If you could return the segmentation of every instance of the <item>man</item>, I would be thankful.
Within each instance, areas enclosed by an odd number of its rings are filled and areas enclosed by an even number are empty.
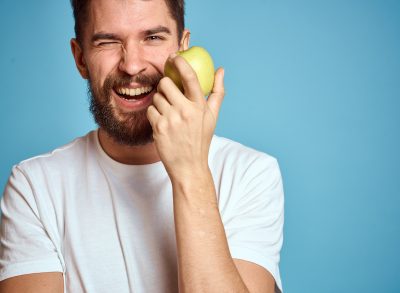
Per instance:
[[[283,210],[283,189],[278,165],[274,158],[213,134],[224,94],[223,69],[216,70],[214,87],[208,99],[204,99],[195,73],[185,61],[174,52],[188,49],[190,34],[183,26],[183,0],[73,0],[76,38],[71,40],[71,47],[79,73],[88,81],[91,97],[91,110],[100,128],[48,154],[24,161],[14,167],[2,200],[0,271],[0,292],[263,292],[279,292],[281,288],[278,264],[282,240]],[[165,62],[171,62],[182,78],[184,89],[183,94],[169,78],[161,77]]]

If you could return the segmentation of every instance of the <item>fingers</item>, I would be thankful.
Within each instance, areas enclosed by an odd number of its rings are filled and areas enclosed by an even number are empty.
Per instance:
[[[185,96],[190,100],[194,102],[198,101],[202,101],[204,99],[204,95],[202,91],[198,80],[197,75],[193,69],[186,61],[182,56],[176,56],[171,58],[166,62],[172,62],[172,64],[177,70],[181,78]]]
[[[224,95],[225,97],[224,80],[224,73],[225,73],[223,68],[218,68],[218,69],[215,74],[215,79],[213,88],[211,93],[209,97],[208,98],[207,103],[213,114],[217,121],[218,117],[219,111],[223,101]]]
[[[156,123],[159,119],[161,116],[161,115],[157,110],[154,105],[150,105],[147,110],[147,117],[153,129],[154,129]]]
[[[171,106],[163,94],[156,92],[153,97],[153,104],[154,106],[161,115],[163,115],[167,114],[170,110]]]
[[[160,93],[168,100],[169,104],[180,106],[183,101],[182,97],[183,95],[181,91],[179,89],[169,77],[165,77],[160,80],[160,81],[156,90]]]

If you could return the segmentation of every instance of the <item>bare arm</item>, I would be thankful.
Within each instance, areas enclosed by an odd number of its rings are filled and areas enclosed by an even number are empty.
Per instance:
[[[64,293],[63,277],[62,273],[58,272],[50,272],[48,273],[39,273],[22,275],[14,277],[4,280],[0,282],[0,293],[22,293],[20,292],[29,293]]]
[[[234,259],[234,262],[238,270],[241,277],[249,291],[255,293],[273,293],[275,289],[275,281],[272,275],[264,268],[254,263],[247,261],[239,259]]]
[[[213,182],[210,174],[202,179],[185,178],[184,183],[173,183],[174,189],[174,209],[177,245],[178,249],[178,260],[179,288],[180,292],[231,292],[274,293],[275,281],[269,272],[261,266],[247,261],[232,259],[230,254],[226,236],[217,205]]]

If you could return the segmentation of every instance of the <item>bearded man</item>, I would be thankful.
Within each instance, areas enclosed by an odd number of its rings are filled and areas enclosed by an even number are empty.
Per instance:
[[[175,53],[189,48],[190,33],[184,26],[184,0],[72,0],[76,38],[71,40],[72,53],[81,76],[88,81],[92,112],[99,128],[50,153],[24,161],[14,167],[2,199],[0,271],[0,292],[204,292],[280,292],[282,288],[278,266],[282,240],[283,218],[283,190],[280,172],[275,158],[213,134],[224,94],[223,68],[216,70],[214,87],[209,97],[205,99],[194,71],[186,61]],[[166,61],[175,67],[182,80],[183,92],[168,78],[162,75]]]

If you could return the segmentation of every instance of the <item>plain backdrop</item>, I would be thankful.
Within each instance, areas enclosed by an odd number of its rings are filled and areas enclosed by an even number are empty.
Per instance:
[[[211,52],[216,64],[226,69],[226,95],[216,133],[278,157],[285,185],[285,236],[281,259],[281,272],[285,292],[315,293],[336,292],[400,292],[400,130],[400,0],[329,0],[277,1],[187,0],[187,25],[192,31],[192,45],[204,46]],[[0,180],[1,188],[6,183],[11,167],[22,160],[51,150],[95,128],[88,107],[86,84],[77,73],[68,43],[73,34],[73,20],[69,1],[39,0],[34,1],[0,0],[0,127],[1,133]]]

